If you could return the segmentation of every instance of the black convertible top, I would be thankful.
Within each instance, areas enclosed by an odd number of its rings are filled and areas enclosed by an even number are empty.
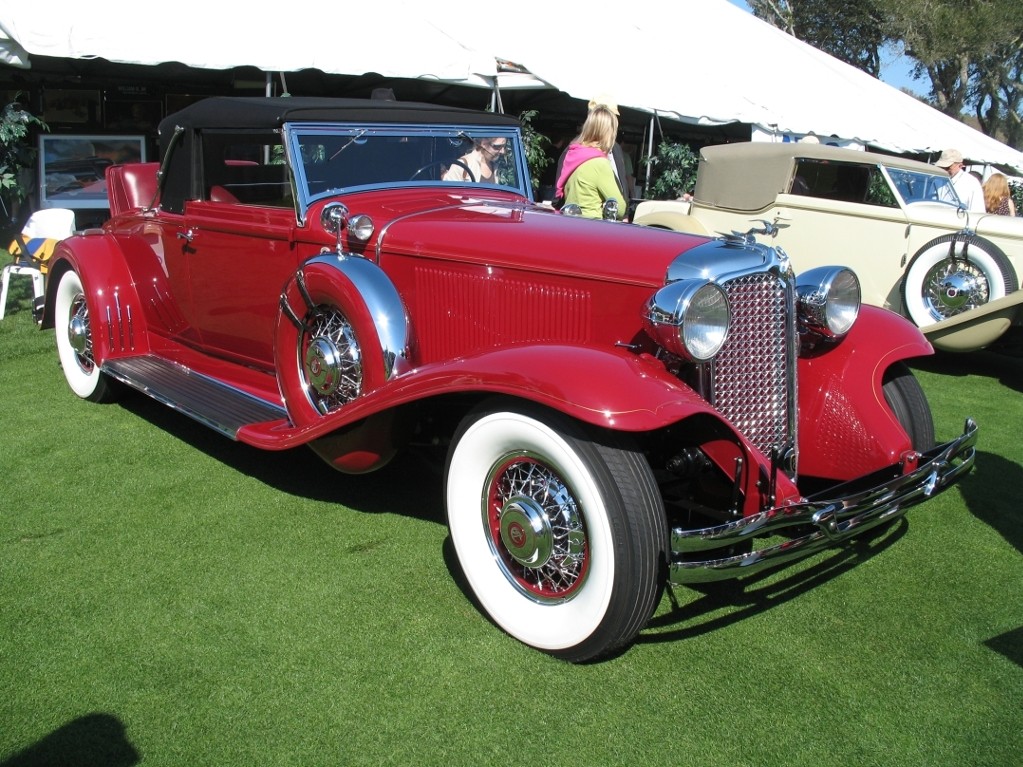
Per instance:
[[[208,129],[274,131],[285,123],[299,121],[348,124],[406,124],[428,126],[456,126],[511,129],[520,127],[518,120],[512,116],[424,103],[381,100],[308,97],[210,97],[197,102],[164,118],[158,127],[164,168],[160,189],[161,206],[167,211],[181,213],[186,199],[196,199],[194,155],[197,151],[197,132]]]
[[[517,119],[512,116],[424,103],[380,100],[307,97],[211,97],[197,102],[166,117],[159,125],[160,136],[165,140],[173,133],[176,125],[187,129],[215,128],[238,129],[263,128],[276,128],[289,121],[355,122],[443,124],[470,124],[488,126],[514,127],[518,125]]]

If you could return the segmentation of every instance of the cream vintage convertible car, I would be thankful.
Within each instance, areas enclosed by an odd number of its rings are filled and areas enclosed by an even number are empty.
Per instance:
[[[987,346],[1001,336],[1020,315],[1023,292],[1018,290],[1023,261],[1023,219],[968,211],[960,206],[944,169],[899,157],[821,145],[740,143],[703,148],[693,201],[644,201],[636,208],[634,223],[702,234],[746,232],[755,227],[787,251],[797,272],[832,261],[851,267],[859,276],[864,302],[899,312],[917,324],[935,347],[948,351],[969,351]]]

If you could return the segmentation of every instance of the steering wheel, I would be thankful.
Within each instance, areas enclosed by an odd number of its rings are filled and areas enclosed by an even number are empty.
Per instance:
[[[441,167],[448,164],[446,161],[438,160],[429,163],[421,167],[413,173],[409,180],[414,180],[425,171],[436,166]],[[457,165],[464,169],[471,182],[476,183],[476,179],[472,171],[466,163],[457,159],[450,162],[451,165]]]

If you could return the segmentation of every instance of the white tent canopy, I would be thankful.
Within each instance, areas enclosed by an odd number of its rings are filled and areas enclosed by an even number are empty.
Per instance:
[[[628,13],[582,13],[560,4],[545,11],[546,23],[566,32],[552,39],[529,32],[530,20],[520,19],[521,28],[494,43],[499,54],[525,65],[538,77],[581,99],[606,92],[621,105],[651,111],[686,122],[709,125],[738,121],[760,127],[763,132],[830,135],[900,153],[936,153],[947,147],[959,148],[968,159],[1023,170],[1023,154],[847,64],[792,37],[724,0],[641,0],[628,6]],[[445,22],[452,35],[462,40],[470,21]],[[598,52],[593,41],[602,41]]]
[[[453,5],[422,0],[376,0],[366,12],[260,13],[226,4],[181,0],[151,24],[138,21],[138,4],[115,0],[105,3],[101,14],[84,2],[17,3],[6,0],[0,4],[0,61],[25,66],[34,54],[63,58],[102,58],[118,63],[151,64],[175,61],[197,68],[224,69],[245,65],[282,73],[311,69],[340,74],[378,73],[386,77],[419,78],[477,86],[549,85],[582,100],[604,93],[623,106],[694,124],[750,123],[766,133],[833,135],[896,152],[925,153],[956,146],[970,160],[1023,170],[1023,154],[770,26],[724,0],[640,0],[627,6],[598,2],[583,9],[566,3],[548,4],[536,13],[511,9],[494,19],[481,18],[481,9],[456,10]],[[514,61],[532,74],[504,75],[498,61]]]

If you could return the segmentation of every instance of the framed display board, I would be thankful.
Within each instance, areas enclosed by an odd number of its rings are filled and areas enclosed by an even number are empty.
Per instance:
[[[156,100],[128,100],[124,101],[106,100],[104,110],[105,128],[112,131],[131,132],[151,132],[155,134],[158,125],[163,116],[163,102]]]
[[[100,94],[98,90],[46,89],[43,95],[43,120],[48,124],[62,124],[69,125],[94,123],[99,119],[100,101]]]
[[[78,135],[44,134],[39,137],[40,187],[40,207],[91,208],[109,208],[105,176],[106,168],[112,165],[129,162],[141,162],[146,160],[145,136],[140,135]]]

